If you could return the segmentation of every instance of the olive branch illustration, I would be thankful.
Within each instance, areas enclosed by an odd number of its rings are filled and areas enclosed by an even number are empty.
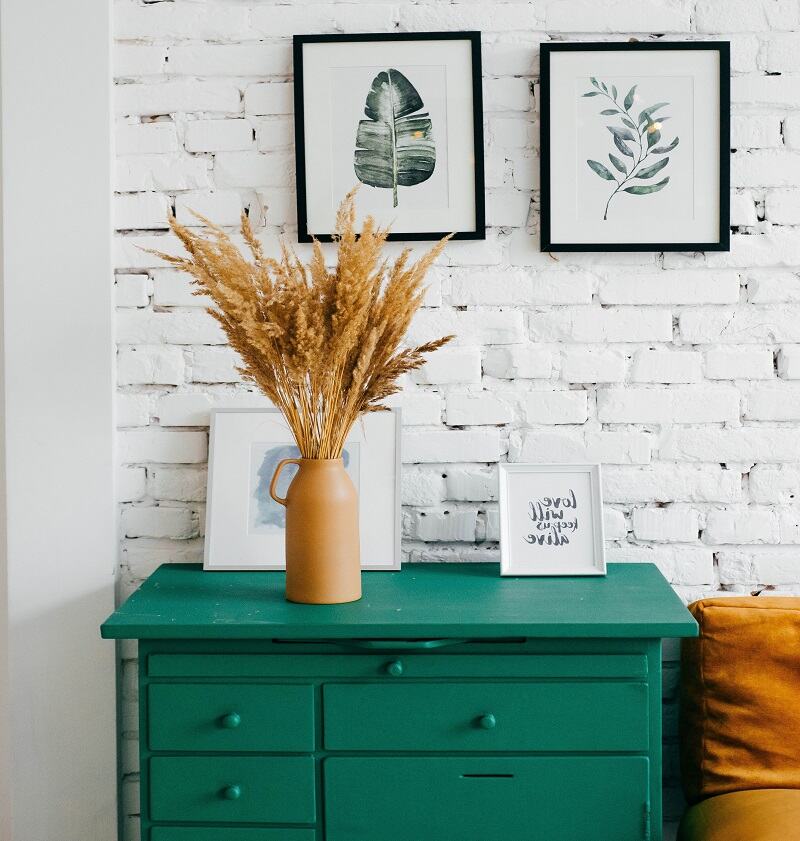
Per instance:
[[[616,186],[606,204],[603,219],[607,220],[608,211],[612,200],[620,191],[633,195],[648,195],[662,190],[670,181],[669,175],[654,184],[633,184],[635,180],[649,180],[662,171],[668,164],[670,159],[667,154],[677,147],[679,140],[677,136],[667,145],[661,146],[657,145],[662,139],[661,129],[668,116],[655,116],[657,112],[671,103],[659,102],[640,111],[637,119],[630,113],[636,97],[636,83],[627,93],[621,105],[618,101],[618,92],[615,85],[609,86],[593,77],[589,77],[594,90],[584,93],[583,97],[605,96],[613,106],[602,110],[599,114],[605,117],[618,117],[623,126],[606,125],[613,137],[614,146],[624,157],[623,159],[609,152],[608,157],[611,164],[620,176],[616,175],[602,163],[588,158],[587,165],[602,179],[615,182]],[[660,155],[668,156],[644,166],[648,159]],[[628,143],[636,144],[633,149]]]

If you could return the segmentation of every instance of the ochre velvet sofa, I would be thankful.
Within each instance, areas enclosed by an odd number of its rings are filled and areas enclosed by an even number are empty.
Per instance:
[[[690,806],[681,823],[677,841],[800,841],[800,598],[762,596],[704,599],[689,606],[700,627],[700,637],[684,641],[682,652],[681,693],[681,767],[684,789]]]

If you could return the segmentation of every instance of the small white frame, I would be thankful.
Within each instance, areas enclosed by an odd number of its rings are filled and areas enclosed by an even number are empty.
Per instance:
[[[600,464],[535,464],[501,463],[499,467],[499,488],[501,576],[579,576],[606,575],[604,548],[603,514]],[[579,507],[582,499],[589,507],[588,519],[589,537],[584,539],[582,530],[580,544],[568,541],[564,543],[534,545],[523,536],[518,540],[512,540],[512,533],[518,533],[521,522],[528,522],[521,511],[527,509],[529,518],[543,498],[556,499],[563,497],[566,481],[556,486],[551,495],[536,489],[536,481],[528,482],[527,501],[520,506],[521,481],[525,476],[538,477],[540,483],[548,476],[550,484],[560,479],[576,481],[578,476],[582,477],[582,488],[568,487]],[[555,514],[553,522],[565,522]],[[577,530],[581,521],[580,515],[575,520]]]

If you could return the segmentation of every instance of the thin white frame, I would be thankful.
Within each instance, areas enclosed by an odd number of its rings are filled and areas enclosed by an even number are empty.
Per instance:
[[[276,563],[239,565],[227,564],[216,564],[210,561],[211,547],[213,496],[212,489],[212,479],[214,474],[216,417],[223,414],[282,414],[279,408],[237,408],[233,409],[215,409],[211,411],[211,419],[209,433],[209,449],[206,512],[206,526],[204,544],[203,569],[210,572],[233,571],[285,571],[285,562]],[[394,529],[393,554],[390,564],[365,563],[362,558],[361,571],[396,571],[401,569],[401,540],[402,536],[401,503],[401,449],[402,413],[399,407],[390,408],[395,420],[394,437],[394,504],[393,525]],[[364,527],[364,518],[359,516],[359,529]],[[359,515],[361,515],[361,496],[359,492]],[[291,432],[287,435],[291,441]]]
[[[498,472],[499,494],[501,576],[533,577],[540,576],[601,576],[606,574],[606,566],[604,550],[604,534],[601,480],[601,469],[599,464],[548,464],[500,463]],[[510,476],[539,473],[589,474],[591,486],[591,495],[593,546],[592,570],[588,571],[584,568],[577,571],[561,564],[557,567],[549,567],[532,572],[515,570],[509,547],[508,520],[508,508],[510,492],[509,483]]]

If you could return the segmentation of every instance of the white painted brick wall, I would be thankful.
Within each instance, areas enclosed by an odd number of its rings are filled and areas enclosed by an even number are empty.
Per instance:
[[[601,280],[598,292],[602,304],[692,304],[705,303],[714,304],[734,303],[738,301],[740,280],[737,272],[678,271],[670,275],[668,284],[664,283],[663,272],[657,272],[637,270],[622,272],[615,270]]]
[[[694,351],[642,350],[635,355],[631,371],[631,381],[638,383],[693,383],[701,380],[702,354]]]
[[[620,382],[624,380],[627,368],[628,360],[625,350],[618,350],[601,347],[581,346],[571,347],[567,346],[563,349],[561,372],[562,378],[569,383],[578,383],[591,384]]]
[[[781,118],[777,115],[757,115],[743,114],[741,115],[733,115],[731,121],[731,147],[735,149],[744,148],[748,149],[780,147],[782,143],[781,134]]]
[[[255,134],[252,124],[246,119],[217,119],[215,120],[197,120],[186,123],[184,137],[184,145],[187,151],[193,152],[239,151],[252,148],[255,142]]]
[[[727,380],[770,379],[774,376],[774,360],[773,351],[769,348],[735,348],[728,348],[708,349],[705,354],[705,376],[711,380]]]
[[[236,370],[239,360],[238,354],[226,347],[198,347],[192,352],[191,371],[191,378],[193,382],[206,383],[235,383],[240,381],[240,376]]]
[[[115,276],[115,303],[117,307],[146,307],[149,303],[152,285],[151,278],[145,274],[119,274]]]
[[[161,193],[138,192],[140,193],[121,194],[114,197],[114,220],[116,229],[120,230],[166,229],[169,206],[168,197]]]
[[[537,391],[526,394],[523,401],[523,416],[527,424],[584,424],[588,417],[588,393],[584,390],[577,390],[565,391]]]
[[[415,378],[419,383],[431,385],[466,384],[479,384],[481,380],[481,354],[479,346],[461,347],[449,345],[430,357],[424,366],[415,373]]]
[[[782,347],[778,353],[778,372],[780,377],[786,379],[800,379],[800,346],[794,345],[788,345]]]
[[[461,426],[507,424],[512,422],[514,414],[510,402],[484,393],[471,393],[467,394],[451,393],[446,397],[446,425],[451,426]]]
[[[748,299],[751,303],[758,304],[787,303],[800,301],[800,276],[789,270],[777,269],[752,269],[747,272],[747,285]]]
[[[503,379],[549,379],[552,371],[552,354],[549,350],[538,345],[531,344],[525,345],[492,346],[487,348],[483,364],[483,374]]]
[[[765,204],[765,217],[768,221],[780,224],[797,225],[800,221],[800,189],[792,188],[781,188],[769,190],[766,195]]]
[[[215,224],[230,226],[239,224],[243,207],[242,195],[233,190],[201,190],[186,192],[175,197],[175,214],[178,221],[193,228],[204,224],[197,218],[198,214],[208,219],[213,219]]]
[[[184,380],[184,353],[180,347],[174,345],[162,346],[153,346],[142,345],[133,347],[120,346],[117,361],[118,383],[122,385],[144,384],[159,385],[180,385]]]
[[[193,295],[195,288],[186,274],[173,269],[159,270],[153,269],[151,273],[153,284],[153,304],[158,307],[204,307],[210,302],[204,296]]]
[[[674,506],[666,508],[635,508],[633,512],[633,529],[636,539],[657,542],[692,542],[697,541],[700,529],[698,512],[693,509]]]
[[[457,343],[434,356],[392,402],[404,410],[402,489],[405,557],[410,560],[497,560],[496,461],[596,460],[603,463],[608,560],[655,562],[686,601],[716,592],[800,592],[800,220],[800,7],[795,0],[573,0],[338,2],[117,1],[114,57],[117,175],[115,204],[119,435],[122,595],[161,562],[201,560],[209,412],[212,407],[266,405],[240,381],[234,355],[184,278],[141,248],[181,249],[164,227],[168,207],[186,224],[197,225],[192,209],[233,230],[245,208],[269,251],[283,234],[295,240],[291,35],[295,33],[483,29],[488,240],[451,243],[431,276],[431,288],[409,338],[419,342],[453,331]],[[670,38],[720,38],[732,41],[732,248],[730,253],[541,254],[538,249],[538,45],[552,39],[624,40],[663,34]],[[136,765],[126,750],[126,815],[135,814]],[[667,739],[674,739],[674,688],[667,697]],[[125,714],[135,736],[135,700],[127,692]],[[675,819],[681,800],[669,797],[667,818]],[[667,765],[668,783],[675,783],[674,763]]]

